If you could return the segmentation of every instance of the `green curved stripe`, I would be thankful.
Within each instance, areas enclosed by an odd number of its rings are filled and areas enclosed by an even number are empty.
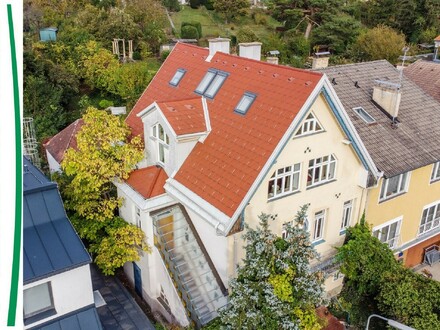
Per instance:
[[[9,3],[7,7],[11,55],[12,79],[13,84],[14,102],[15,126],[15,141],[16,167],[15,171],[16,175],[15,212],[15,223],[13,247],[13,256],[11,282],[7,326],[15,326],[17,305],[18,285],[20,266],[21,238],[22,224],[22,168],[21,127],[19,89],[17,64],[14,33],[12,13],[12,9]]]

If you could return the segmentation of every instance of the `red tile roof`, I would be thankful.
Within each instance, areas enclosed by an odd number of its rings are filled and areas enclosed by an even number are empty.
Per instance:
[[[79,131],[84,123],[82,119],[78,119],[72,123],[53,137],[47,142],[44,145],[45,149],[53,156],[55,160],[59,163],[63,160],[65,152],[70,148],[77,149],[77,143],[76,136]]]
[[[158,102],[158,105],[175,132],[177,136],[194,133],[204,132],[207,130],[203,107],[201,97],[180,101],[162,102]]]
[[[427,93],[433,97],[440,103],[440,63],[435,62],[431,61],[419,60],[404,69],[404,74],[409,78]]]
[[[440,35],[438,36],[433,40],[437,41],[440,41]]]
[[[125,182],[146,199],[147,199],[161,195],[165,193],[164,186],[165,182],[168,178],[168,177],[164,170],[161,167],[152,166],[145,168],[141,169],[131,172],[129,177]]]
[[[195,97],[194,91],[209,68],[226,71],[229,75],[213,100],[207,100],[212,131],[203,143],[198,143],[182,165],[174,178],[196,194],[227,215],[232,216],[236,210],[291,123],[314,89],[323,74],[283,66],[279,66],[218,52],[214,55],[210,62],[206,62],[209,50],[186,44],[177,44],[164,63],[129,115],[126,120],[135,135],[142,133],[142,120],[135,115],[155,101],[175,101]],[[234,109],[245,91],[253,92],[258,96],[245,115],[235,114]],[[177,87],[171,86],[169,82],[178,68],[186,69],[185,74]]]

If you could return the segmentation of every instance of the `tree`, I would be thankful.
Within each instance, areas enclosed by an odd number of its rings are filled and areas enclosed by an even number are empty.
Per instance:
[[[351,323],[364,325],[369,314],[378,313],[419,329],[440,329],[440,312],[438,308],[440,304],[440,283],[423,277],[406,268],[397,261],[386,243],[382,243],[376,238],[372,236],[369,226],[364,223],[348,229],[346,243],[339,249],[337,258],[341,261],[341,270],[345,277],[344,287],[341,293],[342,299],[349,307]]]
[[[309,234],[303,227],[307,207],[305,206],[297,213],[295,226],[287,225],[286,229],[288,237],[284,239],[275,235],[270,231],[268,223],[270,216],[266,214],[260,214],[260,227],[254,229],[247,227],[247,231],[244,235],[246,255],[242,266],[237,267],[238,277],[230,282],[231,295],[229,307],[220,313],[222,323],[230,329],[322,329],[315,312],[315,305],[320,304],[322,294],[321,281],[316,273],[310,273],[309,260],[318,255],[310,243]]]
[[[90,244],[90,251],[94,253],[96,262],[105,274],[113,274],[116,268],[121,267],[125,262],[138,260],[140,251],[150,251],[145,241],[145,235],[143,231],[135,226],[127,223],[115,215],[116,208],[121,205],[122,200],[117,198],[113,184],[114,180],[126,179],[134,167],[143,157],[142,144],[139,137],[134,137],[129,141],[130,131],[126,125],[119,117],[113,116],[101,110],[89,108],[83,118],[84,124],[77,136],[77,149],[68,149],[61,165],[65,174],[58,179],[67,209],[72,212],[71,219],[81,238],[87,239]]]
[[[391,28],[383,25],[380,25],[376,27],[368,30],[359,36],[353,46],[352,53],[354,58],[358,60],[374,60],[385,59],[392,63],[394,63],[402,53],[402,49],[405,45],[405,36]]]
[[[213,0],[213,6],[216,11],[221,14],[225,17],[225,25],[236,17],[244,14],[245,9],[249,8],[250,3],[246,0]]]
[[[254,42],[259,41],[258,37],[255,33],[250,27],[246,26],[244,27],[239,29],[239,30],[237,33],[237,43],[243,43]]]

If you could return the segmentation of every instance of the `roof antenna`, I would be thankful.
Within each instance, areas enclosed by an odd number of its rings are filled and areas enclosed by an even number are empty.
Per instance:
[[[406,55],[409,50],[409,47],[408,46],[404,46],[402,50],[404,53],[403,57],[402,62],[400,73],[399,83],[401,86],[402,82],[403,74],[404,64],[406,59]]]
[[[331,82],[333,85],[337,85],[336,79],[334,78],[333,77]]]
[[[359,83],[358,85],[358,81],[356,81],[354,85],[356,88],[360,88]]]

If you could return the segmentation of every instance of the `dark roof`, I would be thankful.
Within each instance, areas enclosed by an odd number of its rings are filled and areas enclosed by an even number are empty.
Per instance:
[[[422,89],[427,93],[433,97],[440,103],[440,62],[429,61],[423,60],[419,60],[414,63],[410,65],[404,70],[404,74],[415,83]]]
[[[76,136],[79,131],[84,123],[82,119],[78,119],[72,123],[64,129],[54,136],[47,142],[43,145],[46,149],[55,159],[59,164],[63,159],[66,151],[70,148],[77,149],[77,143]]]
[[[224,73],[228,75],[213,99],[207,99],[207,105],[211,127],[211,131],[202,144],[198,142],[175,175],[174,179],[228,216],[234,214],[289,127],[322,78],[322,74],[254,60],[217,51],[208,62],[209,50],[188,44],[178,43],[163,64],[126,119],[134,135],[143,134],[143,122],[137,115],[155,101],[168,102],[185,100],[197,96],[195,90],[209,69]],[[258,95],[245,115],[238,114],[234,110],[246,91]],[[170,81],[178,69],[186,69],[185,74],[177,87],[170,85]]]
[[[333,83],[334,88],[343,105],[377,167],[387,177],[393,176],[422,167],[440,160],[440,104],[428,95],[409,79],[403,77],[401,91],[401,101],[398,116],[400,123],[396,129],[392,127],[391,120],[372,100],[374,80],[382,80],[399,83],[400,72],[385,60],[329,67],[318,71],[325,73]],[[366,124],[352,109],[356,107],[362,107],[377,121],[373,124]]]
[[[102,326],[96,309],[94,306],[78,311],[69,314],[35,327],[31,330],[101,330]]]
[[[23,260],[24,268],[23,279],[25,284],[92,262],[90,257],[67,217],[64,208],[56,183],[50,181],[28,160],[24,157],[23,186],[24,199],[23,204],[23,249],[24,253]]]

